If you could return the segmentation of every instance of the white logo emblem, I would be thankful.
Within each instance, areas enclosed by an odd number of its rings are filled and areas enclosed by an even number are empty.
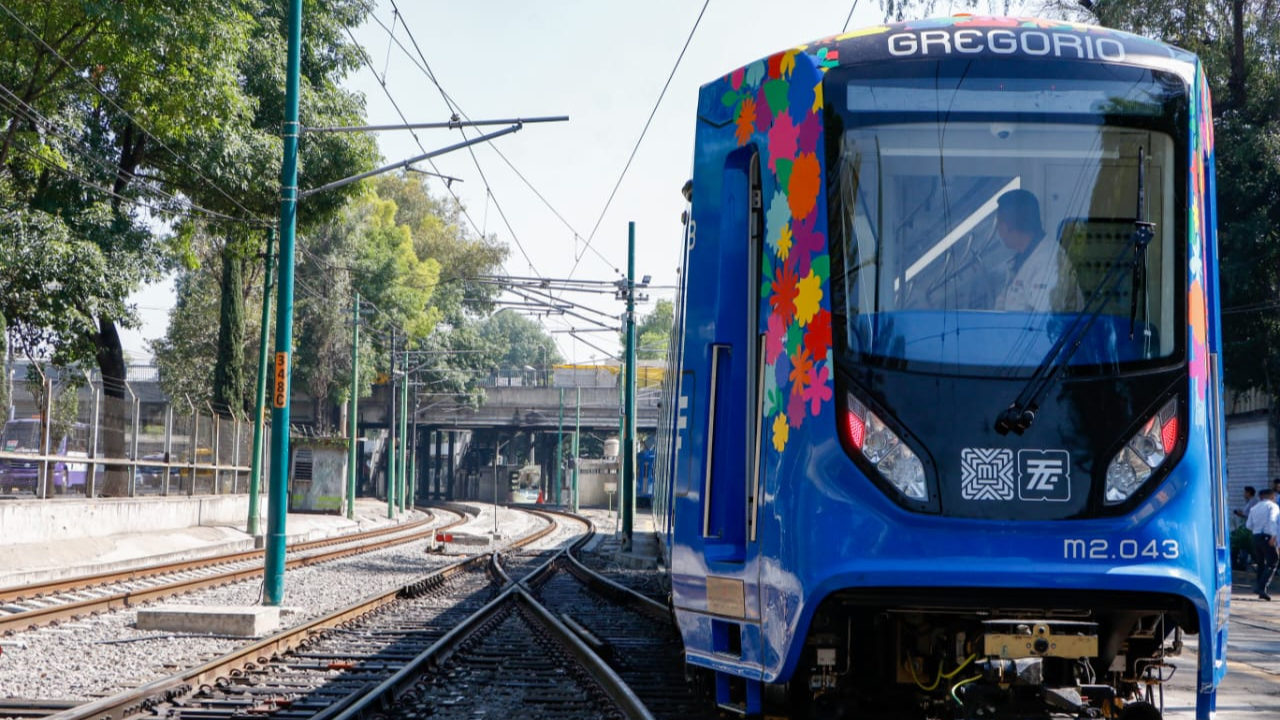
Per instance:
[[[1014,477],[1013,454],[1010,449],[966,448],[961,452],[961,495],[964,500],[1012,500],[1014,496]]]
[[[1020,450],[1018,454],[1019,486],[1019,499],[1026,501],[1043,501],[1064,502],[1070,500],[1070,491],[1069,454],[1064,450]]]

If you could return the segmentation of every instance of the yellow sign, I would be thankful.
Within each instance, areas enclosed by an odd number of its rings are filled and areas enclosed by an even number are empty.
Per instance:
[[[285,408],[288,397],[288,352],[277,352],[275,358],[275,380],[273,396],[273,404],[275,408]]]

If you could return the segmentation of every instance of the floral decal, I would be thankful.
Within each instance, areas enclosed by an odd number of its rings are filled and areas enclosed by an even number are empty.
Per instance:
[[[822,195],[822,77],[826,70],[839,64],[839,54],[833,47],[800,48],[782,52],[742,68],[721,79],[723,87],[717,91],[723,104],[733,111],[732,134],[739,148],[753,143],[760,151],[764,190],[765,239],[760,282],[761,322],[765,343],[764,418],[773,449],[782,453],[794,431],[830,405],[833,395],[830,298],[826,288],[830,265],[826,237],[826,205]]]
[[[1188,265],[1188,309],[1190,345],[1191,407],[1193,425],[1204,426],[1207,420],[1208,353],[1207,335],[1208,323],[1205,283],[1204,252],[1207,235],[1205,212],[1207,202],[1212,202],[1207,193],[1207,173],[1213,162],[1213,136],[1210,124],[1212,115],[1208,87],[1202,72],[1197,72],[1197,92],[1192,93],[1191,117],[1199,119],[1191,129],[1192,157],[1190,174],[1191,198],[1188,222],[1189,230]]]

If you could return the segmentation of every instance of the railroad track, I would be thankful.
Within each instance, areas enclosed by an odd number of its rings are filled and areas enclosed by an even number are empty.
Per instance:
[[[261,574],[264,551],[256,550],[178,562],[0,590],[0,635],[71,618],[133,606],[170,596],[257,577]],[[288,546],[287,570],[421,539],[453,526],[434,527],[432,517],[419,521]]]
[[[281,632],[173,676],[48,716],[53,720],[125,720],[141,716],[163,715],[175,719],[200,720],[269,715],[274,719],[326,718],[399,670],[462,621],[497,596],[508,580],[490,566],[490,555],[484,554],[451,564],[401,588],[379,594],[305,624]],[[554,522],[513,544],[530,544],[555,531]]]
[[[526,582],[534,598],[573,631],[618,674],[655,718],[687,719],[716,717],[709,709],[708,702],[688,687],[685,680],[681,638],[667,607],[589,570],[567,553],[544,568]]]
[[[49,716],[51,720],[128,720],[141,717],[165,717],[171,720],[230,720],[268,716],[273,720],[390,720],[398,718],[489,716],[520,713],[549,718],[709,717],[701,701],[685,693],[679,642],[664,607],[607,581],[591,580],[593,591],[576,576],[593,577],[561,551],[524,551],[511,548],[498,559],[488,554],[464,559],[397,590],[391,591],[237,650],[189,671]],[[513,545],[527,545],[555,531],[551,525]]]

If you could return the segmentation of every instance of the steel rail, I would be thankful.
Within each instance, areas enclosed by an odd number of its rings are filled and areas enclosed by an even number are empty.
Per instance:
[[[0,617],[0,634],[13,630],[20,630],[56,621],[94,613],[131,607],[146,602],[210,587],[228,584],[257,577],[262,574],[261,564],[213,575],[188,579],[160,586],[127,591],[102,597],[60,604]],[[431,528],[352,547],[347,547],[286,561],[285,569],[292,569],[415,541],[441,530],[463,523],[466,519],[460,519],[455,523],[437,528]]]
[[[264,555],[264,551],[255,549],[200,558],[138,567],[130,569],[69,577],[37,583],[0,589],[0,602],[11,602],[31,599],[54,593],[82,590],[117,582],[136,581],[162,575],[258,559]],[[290,544],[287,548],[289,552],[299,552],[411,530],[431,522],[432,517],[408,523],[381,527],[375,529],[314,540]]]
[[[137,714],[149,713],[150,709],[206,685],[212,685],[219,679],[249,663],[284,654],[319,634],[361,617],[395,601],[402,595],[412,595],[424,588],[441,584],[454,575],[468,571],[476,565],[487,562],[491,554],[486,553],[463,559],[395,589],[371,596],[316,620],[280,632],[209,661],[204,664],[114,695],[92,701],[50,716],[48,720],[123,720]],[[553,522],[536,532],[512,542],[517,547],[537,541],[552,532],[556,526]],[[543,513],[533,512],[548,519]]]

